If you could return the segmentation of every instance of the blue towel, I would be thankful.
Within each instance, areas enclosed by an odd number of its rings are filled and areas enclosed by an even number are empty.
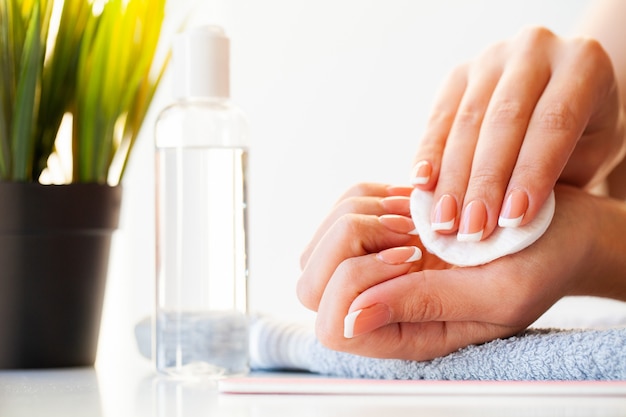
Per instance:
[[[250,326],[250,365],[252,370],[293,370],[311,372],[336,377],[382,379],[471,380],[517,380],[530,381],[563,380],[626,380],[626,327],[622,328],[599,330],[585,330],[529,329],[519,335],[505,339],[498,339],[482,345],[473,345],[443,357],[428,361],[413,361],[369,358],[346,353],[337,352],[324,347],[317,341],[311,326],[281,321],[266,317],[253,317]],[[150,357],[150,320],[146,319],[137,325],[135,331],[139,349],[144,356]]]

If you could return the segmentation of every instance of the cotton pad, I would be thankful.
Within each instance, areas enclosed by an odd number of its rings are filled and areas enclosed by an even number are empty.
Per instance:
[[[552,220],[555,209],[555,198],[553,191],[535,218],[527,225],[516,227],[496,227],[495,231],[487,238],[478,242],[458,242],[456,234],[444,234],[431,230],[431,222],[430,218],[433,202],[433,193],[414,189],[411,195],[411,212],[412,218],[423,245],[431,253],[448,263],[458,266],[472,266],[484,264],[503,256],[520,251],[536,241],[546,231]]]

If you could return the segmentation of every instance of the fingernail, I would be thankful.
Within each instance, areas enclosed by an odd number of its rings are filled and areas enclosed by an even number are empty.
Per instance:
[[[456,201],[451,195],[443,195],[438,202],[435,208],[433,220],[431,226],[432,230],[436,231],[443,230],[451,230],[454,226],[456,214]]]
[[[408,196],[413,191],[413,187],[411,187],[403,185],[390,185],[388,186],[387,186],[386,190],[389,196]]]
[[[421,251],[418,247],[412,246],[407,246],[405,247],[398,247],[387,249],[382,251],[377,254],[377,258],[381,261],[387,264],[395,265],[414,262],[421,259],[422,255]]]
[[[411,184],[416,185],[422,185],[428,183],[432,172],[432,167],[428,161],[419,161],[413,168],[411,178]]]
[[[402,196],[393,196],[389,197],[386,197],[381,200],[381,204],[384,210],[389,213],[399,214],[410,215],[410,198]]]
[[[476,200],[474,200],[467,205],[463,213],[459,228],[459,232],[457,235],[457,240],[461,242],[477,242],[481,240],[486,222],[487,215],[486,212],[486,208],[483,202]]]
[[[385,227],[394,232],[408,234],[417,234],[416,229],[414,224],[412,220],[408,217],[392,214],[379,216],[379,220]]]
[[[388,306],[384,304],[375,304],[375,305],[349,313],[344,319],[344,337],[349,339],[372,331],[385,325],[388,324],[391,316]]]
[[[501,227],[518,227],[521,223],[528,207],[528,196],[523,190],[515,189],[510,192],[505,201],[505,203],[498,220],[498,225]]]

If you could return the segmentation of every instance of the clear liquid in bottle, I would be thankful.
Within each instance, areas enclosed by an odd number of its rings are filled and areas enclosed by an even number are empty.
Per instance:
[[[156,186],[157,290],[154,347],[157,371],[168,375],[218,377],[225,375],[242,374],[248,371],[247,281],[248,277],[247,242],[247,167],[248,163],[247,124],[243,113],[228,100],[228,40],[220,28],[204,27],[178,37],[173,50],[173,58],[178,100],[160,113],[155,128],[156,160]]]

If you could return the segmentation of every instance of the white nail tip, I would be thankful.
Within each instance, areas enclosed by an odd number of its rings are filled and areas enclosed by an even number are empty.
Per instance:
[[[414,185],[423,185],[427,183],[428,183],[429,179],[428,177],[415,177],[411,179],[411,184]]]
[[[498,225],[501,227],[506,227],[513,228],[518,227],[521,223],[523,219],[524,215],[522,215],[516,218],[505,218],[501,216],[499,217],[498,221]]]
[[[431,230],[434,231],[448,231],[452,229],[454,225],[454,220],[452,220],[447,222],[433,223],[431,225]],[[419,230],[416,226],[416,228],[418,231],[418,236],[419,234]]]
[[[532,244],[543,235],[551,223],[555,208],[555,197],[553,191],[539,212],[531,222],[523,226],[513,227],[498,227],[488,238],[478,241],[459,241],[459,235],[436,233],[436,230],[446,230],[438,227],[442,224],[430,224],[430,214],[433,203],[433,196],[431,192],[414,189],[411,195],[411,215],[423,245],[428,251],[447,263],[458,266],[473,266],[487,263],[503,256],[517,252]]]
[[[344,336],[345,338],[350,339],[354,337],[354,326],[357,318],[362,311],[362,309],[360,309],[348,314],[344,319]]]
[[[460,242],[477,242],[481,241],[483,233],[482,229],[481,231],[474,233],[458,233],[457,236],[457,240]]]
[[[414,247],[414,252],[412,256],[408,258],[405,262],[408,263],[417,261],[421,259],[422,258],[422,254],[421,250],[417,247]]]
[[[414,185],[422,185],[427,184],[430,178],[430,176],[414,176],[411,180],[411,184]],[[415,165],[413,172],[417,174],[419,172],[420,168],[428,164],[426,161],[421,161]]]

